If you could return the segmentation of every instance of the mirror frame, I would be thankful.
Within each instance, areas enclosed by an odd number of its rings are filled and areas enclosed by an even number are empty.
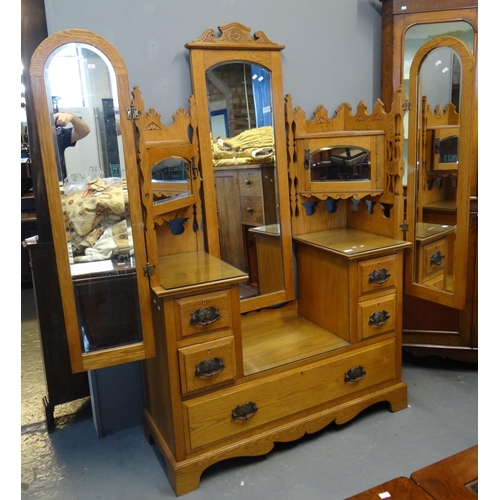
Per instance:
[[[477,156],[477,132],[474,119],[476,98],[474,89],[475,73],[474,58],[468,46],[459,39],[449,36],[439,36],[425,43],[416,53],[410,69],[410,91],[409,100],[411,104],[409,115],[407,217],[409,228],[407,239],[413,242],[413,246],[407,251],[405,279],[405,293],[427,300],[458,309],[463,309],[465,305],[466,285],[464,278],[466,274],[469,227],[470,185],[472,163]],[[416,209],[418,182],[418,171],[416,167],[418,159],[417,138],[419,114],[419,75],[421,66],[426,56],[435,48],[448,47],[456,52],[460,58],[462,71],[460,111],[460,140],[459,144],[460,172],[460,186],[457,191],[455,259],[454,268],[455,279],[453,293],[432,288],[415,282],[414,278],[416,250],[415,238]]]
[[[212,158],[211,135],[209,108],[206,91],[206,70],[221,63],[242,61],[259,65],[271,72],[273,122],[275,141],[276,173],[278,184],[279,208],[283,266],[284,289],[276,292],[245,299],[241,301],[241,313],[286,302],[295,299],[291,221],[289,203],[284,99],[282,79],[281,52],[285,47],[270,41],[262,31],[255,32],[254,39],[250,35],[250,28],[238,23],[232,23],[219,27],[220,37],[214,38],[214,29],[207,29],[200,38],[184,46],[190,50],[191,79],[193,92],[197,105],[199,142],[201,167],[204,189],[206,241],[208,253],[220,258],[220,248],[215,189],[215,178]]]
[[[138,189],[128,189],[129,205],[132,224],[138,293],[143,338],[141,342],[84,353],[81,348],[78,318],[67,247],[57,168],[57,162],[53,139],[54,127],[50,120],[50,115],[45,78],[45,65],[55,50],[68,43],[83,43],[94,47],[107,57],[115,72],[119,106],[120,119],[122,126],[123,149],[126,174],[127,186],[139,186],[138,168],[136,162],[133,131],[131,122],[127,118],[127,109],[130,105],[127,69],[122,59],[116,50],[107,40],[92,32],[85,30],[74,29],[60,31],[51,35],[42,42],[33,54],[30,67],[30,75],[42,158],[43,174],[45,181],[63,311],[73,373],[106,367],[132,361],[141,360],[155,355],[150,299],[149,280],[141,271],[147,262],[147,258],[144,238],[140,194]]]

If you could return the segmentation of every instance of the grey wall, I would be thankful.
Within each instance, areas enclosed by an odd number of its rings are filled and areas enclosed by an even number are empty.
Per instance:
[[[153,107],[160,113],[165,124],[171,123],[171,115],[180,107],[187,108],[191,92],[188,51],[183,45],[200,37],[206,28],[212,28],[218,33],[218,27],[231,22],[239,22],[251,28],[252,35],[257,31],[263,31],[271,41],[287,46],[282,52],[284,93],[292,96],[294,106],[301,106],[310,118],[317,105],[323,104],[332,115],[341,103],[348,102],[355,108],[360,100],[364,100],[370,109],[380,94],[381,54],[381,3],[377,0],[97,0],[45,0],[48,29],[49,34],[64,29],[77,28],[90,30],[108,39],[120,53],[128,67],[130,88],[136,85],[141,89],[146,108]]]

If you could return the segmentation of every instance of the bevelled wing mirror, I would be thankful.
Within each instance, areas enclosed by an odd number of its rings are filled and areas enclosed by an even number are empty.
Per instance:
[[[291,228],[288,198],[287,161],[281,64],[281,51],[284,47],[269,41],[262,32],[256,32],[254,37],[250,36],[250,29],[238,23],[233,23],[219,27],[220,36],[216,37],[214,30],[208,29],[199,39],[185,45],[190,51],[192,86],[197,105],[200,154],[205,206],[205,222],[208,252],[249,274],[248,282],[240,285],[241,310],[244,312],[285,302],[294,299]]]
[[[473,86],[475,71],[472,53],[465,42],[453,37],[444,36],[435,38],[423,45],[416,53],[410,71],[410,99],[408,147],[408,205],[409,237],[414,244],[407,259],[406,280],[406,293],[458,309],[465,307],[465,284],[469,225],[470,173],[475,156],[474,149],[477,145],[477,131],[474,127]]]
[[[30,70],[37,123],[63,309],[73,372],[79,372],[147,358],[154,355],[148,279],[143,270],[147,260],[144,240],[138,176],[132,126],[127,114],[130,103],[127,72],[123,60],[111,44],[100,36],[84,30],[66,30],[51,35],[37,49],[32,58]]]

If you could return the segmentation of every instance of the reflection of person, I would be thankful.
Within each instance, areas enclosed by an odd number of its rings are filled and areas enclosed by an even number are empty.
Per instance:
[[[64,180],[67,176],[67,174],[64,153],[67,147],[74,147],[77,141],[87,136],[90,132],[89,126],[80,118],[70,113],[60,112],[54,114],[55,126],[56,126],[57,136],[62,173],[62,179]],[[70,122],[73,126],[70,128],[65,128]]]

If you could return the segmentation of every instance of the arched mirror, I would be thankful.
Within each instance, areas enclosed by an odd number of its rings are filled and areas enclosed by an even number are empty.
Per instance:
[[[259,31],[253,39],[249,34],[250,29],[238,23],[232,23],[219,28],[221,37],[215,38],[213,30],[207,30],[201,38],[185,45],[190,49],[191,70],[193,91],[197,103],[202,176],[203,181],[208,252],[219,257],[248,274],[248,281],[240,285],[241,308],[243,312],[277,304],[294,299],[290,216],[288,207],[287,164],[280,52],[284,47],[271,42]]]
[[[146,258],[138,189],[138,178],[131,124],[127,119],[127,109],[129,105],[127,73],[121,57],[107,41],[95,34],[84,30],[69,30],[56,33],[45,40],[34,53],[30,70],[54,244],[72,367],[74,372],[103,367],[144,358],[154,355],[154,345],[150,334],[151,326],[148,279],[142,271]]]
[[[458,21],[423,23],[418,23],[414,24],[407,29],[404,34],[404,42],[403,65],[402,70],[404,87],[406,95],[409,96],[410,69],[416,53],[424,44],[436,37],[441,36],[452,36],[461,40],[467,44],[471,51],[474,51],[475,31],[472,25],[468,22],[460,20]],[[405,121],[404,126],[405,130],[404,155],[405,165],[407,164],[408,156],[408,112],[405,116]],[[403,180],[403,184],[407,186],[407,169],[405,169]]]
[[[410,71],[410,90],[408,180],[408,219],[410,223],[410,237],[413,242],[411,256],[408,260],[406,293],[459,309],[464,306],[469,202],[473,136],[474,132],[472,115],[474,67],[471,51],[465,43],[455,37],[437,37],[426,43],[416,52]]]

